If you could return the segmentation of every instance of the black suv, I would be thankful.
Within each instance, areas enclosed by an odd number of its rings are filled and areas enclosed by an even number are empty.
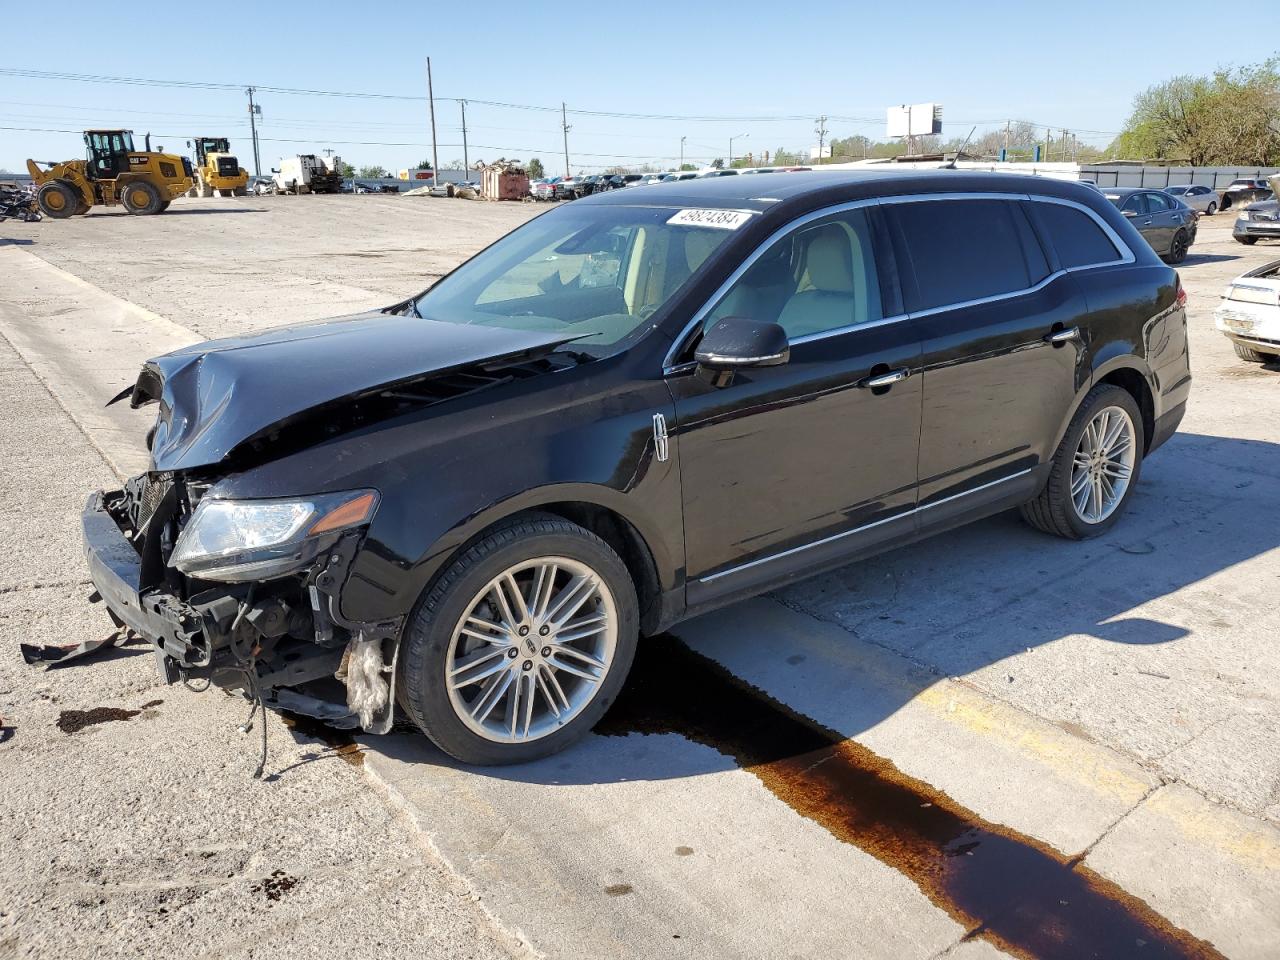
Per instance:
[[[1096,189],[1049,179],[951,172],[717,178],[600,195],[538,217],[483,251],[424,293],[380,311],[197,345],[148,362],[132,391],[132,404],[160,402],[149,440],[153,469],[116,491],[94,493],[82,515],[91,577],[115,620],[153,641],[167,679],[204,677],[262,702],[372,731],[388,730],[396,703],[445,751],[469,763],[512,763],[552,753],[587,732],[617,696],[640,638],[700,612],[1014,506],[1038,529],[1072,539],[1094,536],[1114,525],[1132,494],[1144,459],[1177,429],[1190,389],[1184,298],[1178,277]]]

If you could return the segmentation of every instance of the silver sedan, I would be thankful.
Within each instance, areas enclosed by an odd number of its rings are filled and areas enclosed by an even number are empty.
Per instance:
[[[1219,209],[1221,202],[1218,194],[1213,188],[1199,184],[1189,184],[1164,187],[1163,192],[1180,199],[1188,206],[1199,213],[1212,216]]]

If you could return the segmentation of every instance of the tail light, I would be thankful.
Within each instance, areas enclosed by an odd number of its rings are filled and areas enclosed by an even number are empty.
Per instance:
[[[1188,297],[1186,291],[1181,282],[1180,276],[1178,276],[1176,282],[1176,302],[1179,307],[1185,308],[1188,301]]]

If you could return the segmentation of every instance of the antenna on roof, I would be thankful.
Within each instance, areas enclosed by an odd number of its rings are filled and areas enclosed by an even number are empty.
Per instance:
[[[969,134],[949,162],[945,163],[941,169],[955,169],[957,161],[976,131],[976,124],[971,130]]]

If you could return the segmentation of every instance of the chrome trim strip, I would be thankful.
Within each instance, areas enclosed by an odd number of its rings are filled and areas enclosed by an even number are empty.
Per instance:
[[[673,363],[689,335],[719,301],[764,252],[780,239],[810,222],[851,210],[865,207],[942,200],[988,199],[1052,203],[1076,209],[1086,214],[1101,228],[1120,253],[1120,259],[1059,269],[1032,287],[980,299],[941,306],[911,314],[902,314],[807,335],[789,341],[793,345],[810,342],[858,330],[928,315],[947,310],[983,304],[1036,292],[1052,281],[1068,273],[1136,262],[1136,257],[1132,250],[1110,225],[1088,206],[1073,200],[1035,194],[997,193],[940,193],[877,197],[833,205],[805,215],[782,226],[756,248],[724,282],[694,315],[673,342],[663,360],[663,374],[667,375],[690,368],[691,362]]]
[[[705,577],[698,578],[698,583],[708,583],[738,572],[857,534],[896,520],[907,518],[932,508],[981,491],[1022,477],[1032,472],[1034,468],[1027,469],[962,492],[898,514],[805,544],[734,566]]]

